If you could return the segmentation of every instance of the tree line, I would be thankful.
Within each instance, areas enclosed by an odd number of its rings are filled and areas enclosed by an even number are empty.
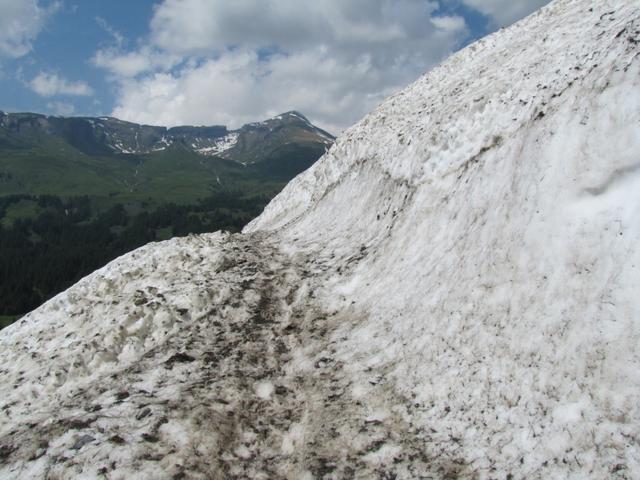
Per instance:
[[[153,209],[130,214],[126,205],[118,203],[103,211],[96,213],[89,197],[64,198],[48,195],[37,196],[17,195],[0,198],[0,219],[5,217],[10,206],[21,201],[31,201],[37,205],[36,214],[30,217],[17,218],[9,225],[0,223],[0,315],[17,315],[27,313],[58,293],[66,289],[81,278],[121,255],[150,242],[170,237],[221,230],[238,231],[261,212],[270,198],[260,195],[247,197],[238,191],[223,191],[214,194],[191,205],[163,204]]]

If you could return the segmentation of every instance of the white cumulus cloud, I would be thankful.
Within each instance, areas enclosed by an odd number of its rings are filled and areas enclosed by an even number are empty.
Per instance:
[[[39,0],[0,0],[0,57],[18,58],[25,55],[31,51],[33,42],[43,28],[47,18],[62,5],[58,2],[54,2],[45,7],[40,5]]]
[[[134,77],[146,72],[157,70],[165,70],[169,69],[180,62],[181,58],[177,55],[173,55],[145,46],[138,50],[130,51],[125,51],[120,47],[105,48],[97,51],[91,60],[94,65],[108,71],[117,78],[123,78]]]
[[[118,46],[97,51],[92,63],[107,70],[119,84],[119,95],[113,112],[114,116],[138,122],[172,125],[190,123],[210,124],[222,123],[233,127],[293,109],[301,110],[313,121],[330,130],[337,132],[354,122],[390,93],[409,83],[457,47],[467,30],[464,18],[457,16],[436,16],[438,2],[423,0],[322,0],[314,2],[291,0],[165,0],[155,8],[150,24],[150,35],[137,50],[124,51]]]
[[[89,85],[83,81],[70,81],[54,73],[50,73],[40,72],[29,84],[30,88],[39,95],[45,97],[49,97],[61,95],[74,96],[91,96],[93,92]]]
[[[355,122],[388,95],[410,83],[461,45],[470,32],[464,17],[453,13],[443,14],[439,7],[448,3],[462,3],[490,17],[496,26],[506,24],[527,14],[549,1],[542,0],[317,0],[309,3],[296,0],[163,0],[154,9],[148,37],[138,40],[136,49],[125,49],[121,40],[96,52],[92,60],[94,65],[106,70],[117,85],[118,94],[112,114],[123,119],[144,123],[168,125],[187,124],[225,124],[233,128],[247,122],[259,120],[292,109],[301,111],[317,124],[335,133]]]

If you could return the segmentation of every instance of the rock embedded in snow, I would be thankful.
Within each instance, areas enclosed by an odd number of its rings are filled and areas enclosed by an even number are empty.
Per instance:
[[[471,45],[386,102],[343,135],[325,157],[291,183],[241,235],[210,234],[150,244],[109,264],[0,334],[4,361],[0,369],[0,477],[5,478],[528,478],[640,478],[640,305],[636,291],[640,281],[640,47],[640,8],[632,1],[558,0],[522,22]]]

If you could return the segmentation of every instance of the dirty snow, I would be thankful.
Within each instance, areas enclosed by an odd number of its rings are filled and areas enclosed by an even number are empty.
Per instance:
[[[640,8],[632,1],[558,0],[522,22],[471,45],[386,102],[343,135],[320,161],[293,181],[241,235],[208,234],[148,245],[97,271],[0,334],[0,478],[368,478],[631,479],[640,477],[640,304],[638,300],[640,223]]]

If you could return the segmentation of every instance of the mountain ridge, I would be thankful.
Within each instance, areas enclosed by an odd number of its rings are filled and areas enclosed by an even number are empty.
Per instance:
[[[228,130],[226,126],[192,126],[186,125],[170,127],[143,125],[121,120],[113,117],[62,117],[27,112],[21,113],[8,113],[0,112],[0,129],[4,130],[10,138],[12,134],[19,140],[29,133],[58,136],[83,153],[91,155],[100,154],[148,154],[165,150],[173,144],[181,144],[193,152],[207,156],[214,155],[244,164],[254,163],[270,149],[275,148],[278,142],[271,139],[275,131],[280,131],[280,135],[291,142],[332,144],[334,137],[325,131],[311,124],[305,116],[296,111],[289,111],[264,121],[247,124],[235,130]]]
[[[322,155],[333,142],[333,136],[311,124],[301,113],[292,111],[264,121],[248,124],[236,130],[229,130],[223,126],[180,126],[171,128],[140,125],[107,117],[58,117],[27,113],[0,114],[0,195],[56,195],[65,197],[86,195],[125,202],[153,200],[168,193],[178,202],[195,201],[222,187],[233,188],[262,179],[269,183],[286,181],[309,166]],[[184,191],[187,183],[192,183],[192,193]]]

